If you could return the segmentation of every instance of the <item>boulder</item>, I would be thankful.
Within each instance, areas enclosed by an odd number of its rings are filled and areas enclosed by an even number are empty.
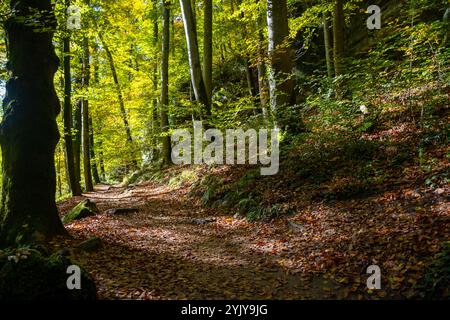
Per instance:
[[[81,219],[98,214],[100,212],[99,211],[95,203],[88,199],[86,199],[82,201],[76,206],[68,213],[62,218],[62,222],[65,224],[72,222],[72,221]]]
[[[102,248],[103,246],[102,240],[100,238],[96,237],[92,237],[92,238],[82,242],[79,244],[78,244],[76,248],[79,250],[85,251],[88,252],[96,251]]]

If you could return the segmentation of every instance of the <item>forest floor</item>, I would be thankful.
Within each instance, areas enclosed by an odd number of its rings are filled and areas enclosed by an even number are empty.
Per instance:
[[[95,236],[102,239],[104,247],[96,252],[78,252],[74,254],[77,261],[88,270],[95,279],[100,299],[334,299],[338,298],[373,299],[416,297],[419,293],[415,285],[423,273],[427,259],[439,251],[439,244],[450,236],[449,205],[444,199],[449,190],[439,189],[429,192],[407,188],[362,199],[334,202],[332,206],[321,203],[314,204],[295,214],[268,222],[250,222],[217,209],[206,207],[190,195],[187,187],[170,187],[166,184],[147,182],[130,187],[98,185],[96,191],[59,203],[63,215],[85,197],[96,203],[101,213],[66,225],[73,239],[55,241],[56,248],[75,247],[77,243]],[[381,265],[383,289],[371,291],[366,289],[366,267],[372,264]],[[106,210],[118,208],[135,208],[137,213],[115,214]]]
[[[243,219],[237,219],[211,209],[203,207],[188,197],[186,188],[173,189],[165,185],[147,183],[131,188],[102,185],[96,186],[96,191],[59,204],[63,213],[86,197],[95,202],[102,214],[77,221],[66,226],[73,238],[59,243],[60,246],[73,247],[79,242],[94,236],[102,238],[104,246],[100,251],[91,253],[78,252],[76,258],[93,276],[98,287],[99,297],[103,299],[278,299],[322,298],[337,290],[336,284],[322,276],[295,273],[279,265],[277,259],[272,258],[291,251],[288,239],[279,239],[287,229],[281,224],[250,223]],[[134,208],[139,212],[123,214],[108,213],[107,209]]]

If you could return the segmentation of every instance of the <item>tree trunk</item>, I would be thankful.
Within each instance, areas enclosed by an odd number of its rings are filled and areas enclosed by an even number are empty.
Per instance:
[[[3,174],[1,207],[0,212],[0,241],[3,245],[46,240],[52,236],[66,233],[59,217],[55,202],[56,184],[56,174],[54,162],[55,149],[60,138],[56,118],[60,111],[60,104],[54,88],[54,76],[59,64],[52,42],[56,21],[51,0],[11,0],[11,14],[5,23],[7,44],[9,79],[6,86],[6,96],[3,102],[3,118],[0,128],[0,142],[2,150],[2,168]],[[30,16],[37,12],[41,14],[33,19],[33,25],[27,23]]]
[[[169,128],[168,113],[168,102],[169,104],[168,94],[169,60],[170,32],[170,1],[164,1],[163,6],[162,42],[162,49],[161,72],[161,97],[160,101],[161,107],[161,119],[162,158],[165,165],[171,164],[171,144],[170,137],[168,132]]]
[[[291,105],[295,103],[295,91],[294,93],[295,82],[293,78],[293,51],[286,42],[289,35],[287,4],[285,0],[267,0],[267,18],[269,41],[269,56],[271,64],[269,79],[270,88],[271,106],[275,120],[282,129],[287,125],[282,119],[281,115],[283,110],[287,105]]]
[[[64,80],[64,101],[63,116],[65,155],[67,174],[67,179],[70,190],[73,196],[77,196],[81,195],[81,188],[79,180],[77,180],[75,172],[75,164],[72,131],[73,124],[72,113],[71,94],[72,90],[71,79],[71,68],[70,45],[70,30],[65,30],[65,35],[63,39],[63,58]],[[65,9],[69,8],[70,4],[70,0],[65,0]],[[66,13],[65,17],[67,20],[68,14]]]
[[[211,107],[203,78],[199,55],[198,42],[195,22],[190,0],[180,0],[180,4],[182,12],[184,26],[188,50],[188,54],[190,67],[191,79],[194,92],[197,101],[205,107],[206,112],[208,119],[211,113]]]
[[[269,87],[267,79],[267,71],[265,59],[266,53],[264,48],[262,44],[264,43],[264,37],[262,27],[263,22],[259,18],[257,22],[258,32],[258,36],[259,40],[258,45],[258,63],[257,67],[258,75],[258,81],[259,95],[262,112],[265,120],[268,116],[267,112],[267,106],[270,100],[269,93]]]
[[[323,28],[324,38],[325,56],[326,60],[327,72],[329,78],[333,77],[333,63],[331,57],[331,49],[332,51],[331,43],[330,28],[330,24],[328,18],[328,13],[324,13],[323,18]]]
[[[152,81],[153,85],[154,97],[152,101],[151,124],[152,146],[151,155],[152,153],[152,159],[159,159],[158,150],[158,146],[159,138],[158,140],[159,130],[158,103],[158,99],[156,93],[158,90],[158,66],[159,62],[156,54],[155,53],[154,58],[153,69],[153,76]],[[159,32],[158,27],[158,16],[157,12],[154,13],[153,30],[153,44],[154,48],[158,47]]]
[[[110,67],[113,78],[114,83],[116,87],[116,90],[119,102],[120,111],[123,123],[125,128],[127,141],[131,144],[133,141],[129,124],[127,117],[122,91],[118,78],[117,72],[115,66],[114,60],[111,52],[109,48],[106,44],[101,35],[99,33],[99,37],[105,50]]]
[[[344,57],[344,21],[343,4],[343,0],[337,0],[334,7],[333,26],[333,49],[335,76],[340,76],[343,72],[343,65],[342,60]]]
[[[83,169],[85,185],[85,191],[90,192],[94,190],[93,185],[91,170],[90,153],[90,144],[89,137],[90,133],[89,126],[89,101],[87,97],[84,97],[82,103],[82,140],[83,162]],[[83,69],[82,86],[85,94],[86,94],[90,84],[90,61],[89,42],[87,36],[84,36],[83,41]]]
[[[94,142],[94,132],[92,122],[92,117],[89,117],[89,122],[90,134],[89,138],[91,166],[92,168],[92,174],[93,180],[95,184],[99,184],[101,182],[99,176],[97,164],[97,160],[95,155]]]
[[[109,48],[103,38],[99,32],[99,37],[107,56],[113,78],[115,85],[119,103],[120,111],[125,130],[127,142],[131,148],[132,147],[133,141],[126,111],[122,92],[114,62],[113,56]],[[133,155],[132,164],[135,169],[137,166],[137,162]]]
[[[204,73],[203,75],[209,104],[211,105],[212,91],[212,61],[213,57],[212,53],[213,49],[213,24],[212,26],[213,19],[212,0],[205,0],[203,4],[204,6],[204,24],[203,59],[203,67]]]
[[[104,164],[103,146],[103,142],[102,139],[99,139],[98,144],[99,142],[99,159],[100,175],[101,181],[106,181],[106,174]]]
[[[75,171],[74,169],[75,178],[79,185],[81,180],[81,142],[82,120],[82,107],[83,99],[81,98],[77,100],[74,113],[73,127],[75,132],[73,139],[74,159],[74,165]]]

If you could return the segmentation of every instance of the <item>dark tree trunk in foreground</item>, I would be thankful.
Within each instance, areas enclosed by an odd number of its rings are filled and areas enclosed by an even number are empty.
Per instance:
[[[94,190],[93,185],[91,170],[90,153],[90,145],[89,114],[89,101],[87,97],[84,97],[82,103],[82,137],[83,169],[85,185],[85,191],[90,192]],[[89,47],[89,41],[86,35],[83,39],[83,69],[82,86],[86,95],[90,84],[90,64],[89,60],[90,56]]]
[[[168,95],[169,63],[170,28],[170,1],[164,1],[163,6],[163,15],[162,38],[162,49],[161,72],[161,102],[160,100],[161,108],[161,123],[162,145],[162,157],[164,164],[171,164],[171,144],[170,137],[168,133],[169,126],[168,113],[168,101],[169,103]]]
[[[209,118],[211,111],[211,107],[205,85],[202,72],[199,55],[198,41],[196,29],[195,19],[190,0],[180,0],[180,4],[182,12],[184,26],[187,44],[190,69],[192,86],[197,101],[205,107],[207,116]]]
[[[294,89],[295,83],[293,79],[293,52],[288,43],[289,29],[288,24],[287,5],[286,0],[267,0],[267,19],[269,39],[269,57],[271,62],[270,79],[269,77],[270,88],[271,106],[276,122],[283,129],[287,124],[283,123],[281,115],[284,108],[295,103],[295,94]]]
[[[57,125],[56,118],[60,111],[60,104],[54,88],[54,75],[58,68],[59,60],[55,53],[52,40],[56,23],[51,0],[11,0],[12,14],[5,23],[8,57],[7,66],[11,76],[6,85],[6,96],[3,102],[4,114],[0,129],[0,142],[2,149],[2,167],[3,173],[2,200],[0,212],[1,227],[0,232],[0,243],[5,244],[32,241],[41,241],[52,236],[66,233],[60,219],[55,202],[56,184],[56,175],[54,163],[55,148],[60,138]],[[33,25],[26,23],[35,12],[40,12],[39,18],[33,17]]]
[[[73,125],[71,95],[72,88],[71,81],[71,68],[70,45],[70,31],[66,29],[66,34],[63,40],[63,52],[64,86],[64,104],[63,113],[65,156],[69,188],[73,196],[81,195],[81,188],[79,180],[75,173],[75,163],[72,130]],[[65,5],[66,11],[70,4],[70,0],[65,0]],[[66,19],[68,16],[66,12]]]

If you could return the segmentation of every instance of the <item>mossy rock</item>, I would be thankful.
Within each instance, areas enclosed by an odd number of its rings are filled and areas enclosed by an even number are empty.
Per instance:
[[[97,237],[93,237],[89,239],[85,241],[84,241],[77,245],[77,249],[80,250],[88,252],[91,252],[96,251],[102,248],[103,248],[103,243],[101,239]]]
[[[46,257],[36,250],[27,248],[9,250],[7,259],[2,259],[0,267],[0,300],[93,300],[97,299],[96,288],[94,281],[86,271],[80,267],[81,288],[70,290],[67,285],[67,280],[72,274],[67,272],[69,266],[76,265],[66,256],[59,253]]]
[[[95,203],[88,199],[86,199],[82,201],[63,217],[62,220],[63,224],[67,224],[75,220],[83,219],[84,218],[95,215],[99,213],[99,211]]]

